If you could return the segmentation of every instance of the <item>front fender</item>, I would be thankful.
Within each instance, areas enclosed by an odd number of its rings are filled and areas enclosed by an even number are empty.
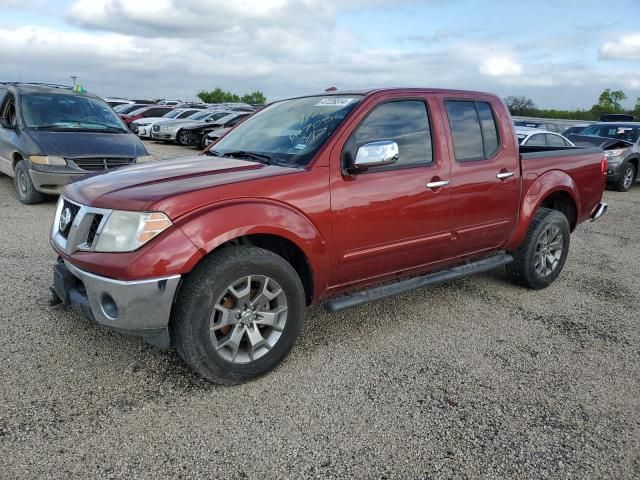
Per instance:
[[[246,235],[263,234],[272,235],[284,238],[295,244],[305,255],[314,274],[314,282],[317,294],[322,292],[327,284],[332,266],[331,252],[327,240],[311,219],[300,211],[287,204],[269,199],[257,198],[243,198],[214,204],[192,212],[178,220],[176,224],[203,254],[208,254],[226,242]]]
[[[518,248],[524,239],[535,213],[543,202],[551,195],[557,192],[563,192],[568,194],[572,199],[576,208],[577,218],[581,218],[579,191],[574,181],[569,174],[560,170],[553,170],[545,173],[539,177],[528,181],[525,178],[525,184],[524,193],[521,202],[519,218],[515,229],[504,248],[508,251],[512,251]]]

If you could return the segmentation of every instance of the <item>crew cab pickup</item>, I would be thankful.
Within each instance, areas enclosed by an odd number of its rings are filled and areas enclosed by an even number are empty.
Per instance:
[[[269,371],[289,353],[301,329],[305,306],[323,301],[332,312],[431,284],[504,266],[514,281],[532,289],[545,288],[557,278],[568,256],[571,231],[582,222],[600,217],[608,208],[601,200],[606,178],[606,159],[600,148],[548,147],[519,147],[508,110],[498,96],[477,92],[425,89],[382,89],[366,91],[339,91],[278,101],[252,116],[211,146],[205,155],[134,166],[90,177],[67,186],[58,203],[50,241],[59,258],[54,267],[54,299],[81,308],[87,317],[104,326],[143,337],[161,347],[173,345],[189,366],[211,381],[226,384],[242,382]]]

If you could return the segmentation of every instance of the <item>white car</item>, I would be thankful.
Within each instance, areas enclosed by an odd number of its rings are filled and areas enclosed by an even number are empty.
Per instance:
[[[194,108],[186,108],[182,109],[175,109],[169,112],[162,117],[151,117],[141,118],[131,123],[131,130],[142,138],[151,138],[151,129],[154,124],[177,119],[184,119],[202,111]]]
[[[516,126],[515,129],[519,145],[536,146],[546,146],[569,147],[574,147],[575,145],[567,138],[560,134],[541,129],[526,127],[522,127]]]

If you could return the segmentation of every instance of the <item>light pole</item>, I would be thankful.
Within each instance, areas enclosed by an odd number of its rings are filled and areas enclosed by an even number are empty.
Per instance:
[[[71,75],[70,78],[71,78],[73,83],[73,87],[77,86],[76,85],[76,81],[77,77],[76,75]]]

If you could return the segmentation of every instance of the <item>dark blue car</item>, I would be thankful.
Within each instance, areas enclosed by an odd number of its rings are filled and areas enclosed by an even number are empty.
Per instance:
[[[121,120],[103,100],[92,94],[63,86],[20,83],[0,83],[0,172],[13,177],[18,199],[25,204],[41,203],[47,194],[59,194],[65,185],[89,173],[104,171],[152,159],[138,137],[130,132]]]

